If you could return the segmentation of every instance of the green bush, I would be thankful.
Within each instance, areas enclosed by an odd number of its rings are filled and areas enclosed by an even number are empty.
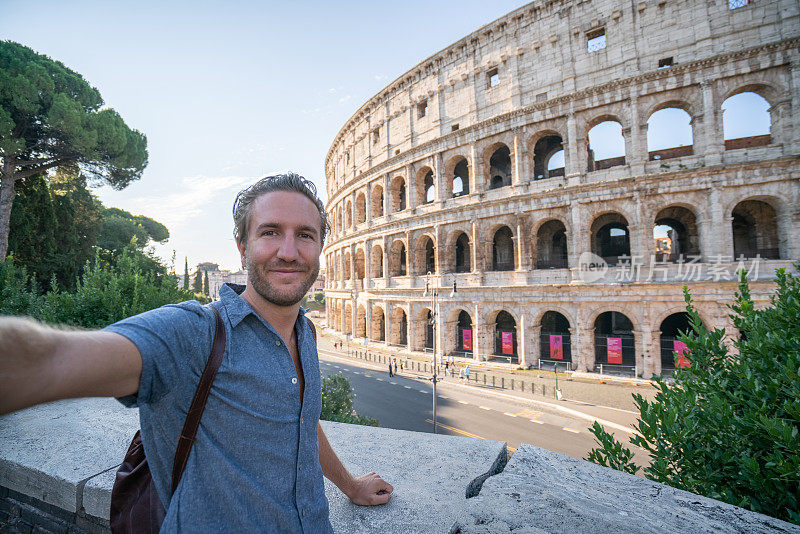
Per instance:
[[[373,418],[357,415],[353,408],[353,401],[354,395],[349,380],[340,373],[327,376],[322,381],[322,406],[321,419],[331,421],[370,426],[378,426],[378,420]]]
[[[151,259],[132,247],[126,247],[114,265],[108,265],[97,256],[93,262],[87,263],[74,291],[60,290],[57,283],[52,283],[53,289],[42,295],[38,294],[33,277],[15,265],[12,257],[0,265],[0,313],[10,315],[27,315],[51,324],[65,324],[88,328],[100,328],[130,316],[171,303],[175,303],[196,298],[194,293],[179,288],[176,276],[163,273],[156,273],[147,268]]]
[[[777,291],[766,309],[756,310],[743,272],[734,304],[730,306],[735,326],[743,335],[733,343],[739,354],[730,354],[724,342],[724,330],[707,331],[692,304],[688,288],[684,290],[692,330],[680,337],[691,351],[691,367],[675,371],[674,384],[669,385],[659,377],[654,378],[658,392],[653,402],[634,394],[640,415],[636,425],[638,434],[629,440],[649,453],[651,461],[643,470],[645,476],[652,480],[792,522],[800,525],[800,291],[800,279],[780,269],[777,274]],[[639,469],[631,460],[633,454],[595,422],[592,430],[601,447],[591,450],[587,460],[635,474]]]

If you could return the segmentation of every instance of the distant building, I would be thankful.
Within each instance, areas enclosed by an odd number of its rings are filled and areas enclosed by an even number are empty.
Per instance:
[[[227,270],[218,270],[208,271],[209,281],[209,296],[214,300],[219,300],[219,290],[223,284],[228,283],[243,285],[247,285],[247,275],[246,271],[241,270],[234,272]]]

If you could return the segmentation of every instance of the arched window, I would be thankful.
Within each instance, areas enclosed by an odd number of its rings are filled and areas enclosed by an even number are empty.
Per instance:
[[[371,265],[370,268],[371,278],[381,278],[384,276],[383,271],[383,249],[378,245],[376,245],[372,248],[370,261]]]
[[[433,172],[429,170],[425,175],[423,181],[423,192],[424,196],[422,204],[426,204],[431,203],[435,200],[435,189],[434,185]]]
[[[422,236],[416,243],[414,267],[415,274],[423,275],[429,272],[433,273],[436,272],[435,257],[435,249],[434,244],[431,238],[427,236]]]
[[[461,196],[469,194],[469,174],[467,160],[462,158],[456,165],[453,172],[452,187],[452,196],[455,197]]]
[[[510,358],[510,363],[518,363],[517,348],[516,323],[512,316],[508,312],[502,311],[498,313],[495,322],[495,355],[502,357]]]
[[[537,254],[536,269],[544,269],[567,268],[567,250],[566,229],[563,223],[557,220],[551,220],[544,223],[537,232]]]
[[[396,240],[391,245],[389,257],[389,272],[390,276],[404,276],[407,274],[406,267],[406,252],[404,243],[400,240]]]
[[[603,259],[609,265],[616,265],[619,261],[621,256],[625,256],[630,257],[630,239],[627,221],[623,216],[617,213],[608,213],[596,218],[592,225],[592,252]]]
[[[771,143],[771,126],[770,105],[763,97],[753,92],[742,92],[730,97],[724,101],[721,107],[723,112],[723,132],[726,150],[731,150],[766,145]]]
[[[503,226],[495,233],[493,241],[493,270],[498,271],[509,271],[515,269],[514,248],[513,235],[511,231],[507,226]]]
[[[660,346],[662,371],[667,370],[673,370],[677,367],[685,367],[690,365],[688,351],[685,351],[685,345],[679,339],[680,334],[687,332],[691,330],[689,319],[689,315],[685,312],[680,312],[668,316],[660,325],[661,337]],[[681,356],[676,358],[676,352]]]
[[[589,157],[588,172],[605,169],[616,166],[625,165],[625,141],[622,132],[622,127],[620,123],[612,120],[607,120],[596,125],[588,131]]]
[[[553,311],[548,311],[543,316],[541,322],[540,347],[540,360],[547,360],[556,362],[560,361],[571,362],[571,350],[570,325],[568,320],[563,314]]]
[[[402,308],[395,308],[392,314],[392,326],[391,330],[392,338],[392,344],[403,346],[407,346],[408,342],[408,325],[406,313]]]
[[[507,146],[503,145],[494,151],[490,158],[489,164],[490,184],[490,189],[494,189],[510,185],[512,180],[512,165],[510,155],[510,150]]]
[[[661,262],[675,262],[682,261],[687,262],[700,257],[699,243],[699,235],[694,214],[686,208],[678,206],[672,206],[661,210],[657,215],[653,232],[656,261]]]
[[[372,190],[372,216],[375,218],[383,216],[383,206],[384,200],[383,193],[383,189],[380,185],[376,185]]]
[[[467,312],[463,310],[459,312],[457,325],[456,326],[456,351],[465,354],[472,354],[473,348],[473,336],[472,321],[470,316]]]
[[[635,367],[635,343],[632,323],[625,315],[617,312],[612,311],[600,314],[595,321],[594,325],[595,333],[595,360],[596,364],[631,367]]]
[[[385,341],[385,318],[383,309],[378,306],[374,306],[372,313],[372,322],[371,339],[375,341]]]
[[[424,349],[434,349],[434,326],[433,317],[430,310],[426,309],[423,313],[423,317],[424,335],[423,345]]]
[[[561,137],[557,135],[548,135],[538,140],[534,147],[534,180],[540,180],[558,176],[564,176],[563,142]],[[560,154],[559,158],[553,159],[557,154]],[[560,167],[556,165],[560,163]]]
[[[402,211],[406,209],[406,188],[405,181],[401,176],[397,176],[391,181],[390,192],[391,209],[394,212]]]
[[[780,259],[781,255],[779,247],[777,221],[776,213],[773,207],[765,202],[758,200],[747,200],[737,204],[732,211],[733,220],[732,225],[734,252],[735,258],[753,258],[760,257],[764,259]]]
[[[357,224],[360,224],[366,222],[366,199],[365,194],[361,193],[357,196],[356,203],[356,218]]]
[[[455,273],[463,273],[471,271],[471,263],[469,239],[465,233],[461,233],[456,241],[455,250]]]
[[[355,332],[356,337],[366,338],[366,312],[365,308],[361,305],[359,305],[357,310],[356,333]]]
[[[693,154],[693,138],[691,122],[691,116],[683,109],[668,107],[655,112],[650,117],[647,122],[648,126],[647,135],[648,154],[650,160],[659,160],[685,156]]]
[[[363,249],[357,249],[355,256],[355,278],[358,280],[363,280],[365,276],[365,255]]]

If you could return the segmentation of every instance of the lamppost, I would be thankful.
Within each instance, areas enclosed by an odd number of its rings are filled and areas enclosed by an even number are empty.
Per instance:
[[[433,343],[433,356],[432,375],[431,380],[433,385],[432,406],[433,418],[432,416],[434,435],[437,431],[436,402],[437,396],[437,382],[441,380],[437,375],[437,328],[438,306],[438,288],[431,288],[430,277],[434,274],[428,271],[426,277],[426,285],[423,297],[431,297],[431,311],[429,323],[432,327]],[[453,289],[451,293],[451,298],[455,296],[457,292],[456,282],[454,280],[453,285]]]

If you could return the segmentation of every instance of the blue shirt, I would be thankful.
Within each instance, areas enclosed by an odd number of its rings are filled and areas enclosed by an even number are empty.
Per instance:
[[[168,511],[161,532],[332,532],[318,453],[318,422],[321,410],[321,381],[315,341],[301,309],[295,328],[306,389],[301,400],[300,385],[290,352],[272,326],[262,319],[239,294],[245,287],[226,284],[220,291],[221,300],[212,304],[220,311],[227,334],[226,353],[210,393],[182,479],[170,500],[172,466],[178,438],[212,345],[214,322],[212,311],[194,301],[168,305],[121,321],[105,328],[131,340],[141,352],[143,368],[138,394],[120,399],[125,406],[139,406],[142,439],[156,488]]]

